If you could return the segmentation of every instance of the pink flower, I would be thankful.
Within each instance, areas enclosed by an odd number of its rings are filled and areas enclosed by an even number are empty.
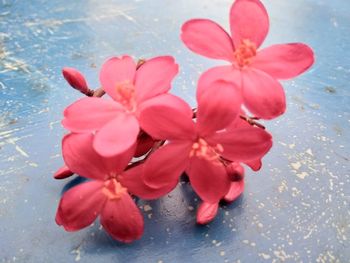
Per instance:
[[[198,107],[196,123],[192,119],[192,110],[184,101],[175,97],[169,97],[167,101],[155,101],[144,108],[140,116],[140,122],[143,129],[155,139],[169,140],[169,143],[159,149],[149,157],[145,164],[143,178],[146,184],[155,189],[164,187],[169,184],[174,184],[185,170],[190,179],[191,185],[203,201],[210,203],[216,203],[228,192],[231,182],[221,161],[223,157],[228,160],[240,162],[248,162],[259,159],[266,154],[272,145],[271,135],[262,129],[249,126],[242,127],[238,125],[236,129],[224,130],[233,122],[240,122],[238,115],[240,111],[241,101],[240,90],[227,81],[215,81],[198,98]]]
[[[130,56],[125,56],[121,58],[112,58],[106,61],[101,70],[100,75],[100,80],[103,88],[107,94],[111,96],[114,100],[107,100],[100,98],[84,98],[67,107],[64,113],[65,118],[62,122],[63,126],[71,131],[76,133],[91,132],[97,132],[93,144],[94,149],[101,155],[108,157],[122,153],[134,144],[140,131],[138,117],[142,110],[143,105],[154,98],[160,96],[165,93],[170,89],[172,79],[178,72],[178,67],[173,58],[168,56],[158,57],[148,60],[136,71],[136,65]]]
[[[226,60],[232,65],[215,67],[209,70],[203,74],[200,81],[203,89],[215,79],[222,79],[234,81],[242,88],[244,103],[250,112],[258,117],[266,119],[272,119],[284,113],[286,107],[285,94],[281,84],[275,79],[287,79],[295,77],[307,70],[314,63],[314,58],[312,49],[306,45],[301,43],[280,44],[259,50],[258,49],[264,40],[269,30],[269,18],[265,8],[259,0],[236,0],[232,6],[230,14],[231,37],[219,24],[207,19],[194,19],[187,22],[182,26],[182,33],[181,37],[186,46],[193,51],[201,55],[211,58]],[[197,90],[198,94],[203,90]]]
[[[121,155],[109,158],[105,158],[97,154],[92,146],[93,140],[93,135],[87,133],[83,134],[70,134],[64,137],[62,145],[63,155],[65,162],[71,171],[92,180],[78,185],[65,192],[60,201],[56,216],[56,220],[57,224],[61,225],[68,231],[76,231],[91,225],[99,215],[102,226],[113,238],[123,242],[129,242],[138,239],[142,236],[144,224],[142,215],[128,192],[146,199],[150,199],[157,198],[170,190],[171,185],[167,186],[169,188],[152,189],[145,185],[141,179],[141,175],[143,167],[139,166],[123,171],[129,162],[134,154],[135,146],[133,146]]]

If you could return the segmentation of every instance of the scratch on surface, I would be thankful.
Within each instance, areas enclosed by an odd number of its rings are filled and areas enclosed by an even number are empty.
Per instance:
[[[54,121],[49,123],[49,126],[50,130],[53,130],[55,124],[57,124],[61,122],[59,119],[58,121]]]
[[[60,26],[64,24],[70,23],[74,23],[86,21],[90,18],[76,18],[74,19],[61,19],[63,20],[55,19],[37,20],[38,21],[25,22],[24,25],[28,27],[43,26],[51,27]]]
[[[310,175],[306,172],[300,172],[302,173],[298,173],[295,175],[301,179],[304,179]]]
[[[126,13],[125,11],[121,10],[118,11],[118,12],[121,16],[134,23],[137,25],[139,25],[135,19],[131,16]]]
[[[0,89],[4,89],[2,90],[6,89],[6,88],[5,84],[0,81]]]
[[[17,119],[12,117],[11,113],[9,112],[3,112],[5,113],[0,113],[0,129],[9,125],[14,124],[17,122]],[[1,81],[0,84],[1,86]]]
[[[267,260],[271,258],[272,257],[268,254],[262,253],[257,254],[264,259]]]
[[[51,156],[50,155],[50,159],[54,159],[62,157],[61,156],[61,154],[56,154]]]
[[[278,188],[279,193],[281,193],[287,190],[288,190],[287,182],[284,180],[281,182],[281,184]]]
[[[277,259],[278,258],[281,261],[286,261],[288,259],[292,258],[292,255],[287,254],[284,250],[280,249],[281,250],[277,250],[273,251],[273,253]]]
[[[101,15],[93,15],[85,17],[76,18],[60,19],[52,19],[40,20],[28,21],[24,23],[25,26],[31,28],[31,27],[44,26],[48,28],[51,27],[57,27],[70,23],[76,23],[92,21],[100,21],[106,19],[115,18],[116,16],[120,16],[124,17],[128,20],[131,21],[136,22],[134,18],[133,18],[125,12],[134,10],[136,8],[128,8],[120,9],[122,8],[118,9],[112,10],[107,10],[107,12]]]
[[[22,171],[23,171],[23,169],[27,168],[27,165],[22,165],[24,166],[20,166],[12,167],[8,169],[4,170],[0,170],[0,176],[2,176],[14,174],[18,173]]]
[[[0,73],[4,73],[10,71],[22,71],[26,73],[30,73],[29,67],[25,61],[18,59],[12,56],[13,53],[6,50],[6,49],[0,41],[0,65],[3,69],[0,72]]]
[[[82,245],[79,245],[79,246],[71,251],[71,254],[75,254],[76,255],[75,260],[77,262],[81,260],[81,251]]]
[[[308,234],[303,237],[303,239],[308,239],[311,235],[314,230],[314,228],[311,228],[308,233]]]
[[[291,163],[292,168],[295,170],[299,170],[300,166],[301,168],[301,163],[298,161],[294,163]]]
[[[0,139],[4,139],[10,137],[12,134],[21,130],[23,130],[23,128],[16,128],[14,129],[0,132]]]
[[[29,155],[19,146],[18,146],[13,138],[9,138],[7,141],[9,142],[7,143],[13,144],[15,147],[16,151],[20,153],[23,156],[29,158]]]
[[[38,167],[38,164],[34,162],[26,162],[29,166],[34,167]]]

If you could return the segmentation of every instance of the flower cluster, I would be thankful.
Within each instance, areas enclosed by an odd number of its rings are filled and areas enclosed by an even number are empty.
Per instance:
[[[114,238],[123,242],[130,242],[142,236],[144,226],[143,217],[133,199],[134,195],[143,199],[155,199],[165,195],[175,188],[182,173],[186,174],[193,189],[202,201],[197,210],[197,222],[205,225],[217,215],[219,201],[233,202],[244,190],[244,164],[256,172],[261,166],[261,160],[272,146],[272,137],[257,120],[276,118],[285,112],[286,102],[284,90],[278,80],[292,78],[307,70],[314,62],[313,52],[307,45],[299,43],[281,44],[259,49],[267,34],[269,27],[269,19],[265,8],[259,0],[235,0],[230,11],[230,35],[219,24],[207,19],[192,19],[182,26],[181,39],[190,50],[206,57],[224,60],[230,64],[209,69],[200,76],[197,86],[197,106],[193,108],[180,98],[169,93],[171,84],[180,69],[172,56],[161,56],[137,62],[128,56],[110,58],[102,66],[100,73],[101,88],[94,91],[90,89],[83,75],[73,68],[63,68],[63,76],[71,86],[87,96],[65,108],[62,124],[70,133],[63,138],[62,149],[65,165],[55,173],[55,179],[62,179],[77,174],[89,180],[70,189],[63,194],[57,211],[56,222],[68,231],[75,231],[91,225],[98,216],[105,230]]]

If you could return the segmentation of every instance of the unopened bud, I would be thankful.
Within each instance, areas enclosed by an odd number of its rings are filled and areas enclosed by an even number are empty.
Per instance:
[[[243,192],[244,190],[244,180],[239,180],[241,181],[231,182],[231,184],[229,190],[226,195],[225,195],[223,199],[227,202],[230,203],[237,199]]]
[[[141,131],[137,139],[137,145],[134,157],[140,157],[144,155],[151,150],[155,142],[155,140],[146,133],[142,131]]]
[[[231,181],[239,181],[243,179],[244,177],[244,170],[243,166],[236,162],[233,162],[226,166],[226,170],[227,174],[229,177]]]
[[[56,179],[64,179],[69,177],[73,175],[74,173],[65,165],[64,165],[55,172],[54,177]]]
[[[77,70],[73,68],[67,67],[66,67],[62,69],[62,73],[67,82],[71,85],[70,86],[84,94],[91,97],[93,92],[88,88],[87,83],[83,75]]]
[[[198,208],[197,213],[197,217],[196,219],[198,224],[206,224],[213,220],[217,214],[218,210],[218,203],[210,204],[212,203],[202,202]]]
[[[136,69],[139,69],[144,63],[145,65],[146,60],[141,58],[141,59],[138,60],[137,63]]]

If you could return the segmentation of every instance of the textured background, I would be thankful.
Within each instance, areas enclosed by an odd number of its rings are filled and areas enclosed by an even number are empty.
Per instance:
[[[0,262],[246,262],[350,262],[350,177],[349,166],[350,90],[350,2],[343,0],[296,0],[264,1],[271,18],[270,34],[264,44],[304,41],[315,49],[317,62],[314,67],[301,77],[284,83],[288,101],[288,109],[285,116],[265,124],[274,136],[274,148],[264,159],[263,169],[256,174],[247,169],[245,193],[232,205],[222,206],[215,221],[206,226],[196,226],[195,213],[198,201],[187,184],[181,184],[169,195],[157,201],[139,203],[145,215],[145,233],[142,239],[130,245],[121,244],[111,239],[97,224],[77,233],[68,233],[54,223],[55,210],[63,187],[71,180],[59,181],[52,180],[52,173],[61,165],[60,140],[64,132],[60,125],[63,108],[81,96],[69,88],[61,76],[60,70],[64,66],[74,66],[84,73],[92,87],[98,87],[98,69],[108,56],[127,54],[144,58],[172,53],[181,67],[181,72],[174,84],[172,92],[194,104],[195,84],[200,72],[214,65],[215,61],[200,57],[188,51],[178,38],[182,22],[195,17],[209,17],[228,27],[228,12],[232,1],[222,0],[115,0],[58,1],[40,0],[25,1],[0,0]]]

